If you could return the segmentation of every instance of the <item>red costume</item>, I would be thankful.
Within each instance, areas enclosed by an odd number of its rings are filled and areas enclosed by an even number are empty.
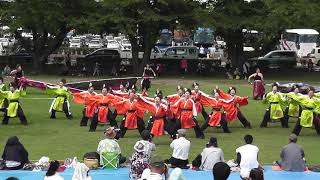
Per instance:
[[[206,95],[201,95],[200,97],[200,101],[203,106],[208,107],[212,107],[213,111],[212,112],[209,121],[208,119],[208,124],[213,127],[220,125],[221,120],[222,116],[222,112],[220,111],[222,107],[222,105],[221,101],[219,101],[212,97],[210,97]]]
[[[201,113],[202,111],[202,105],[200,101],[201,96],[201,92],[200,91],[196,92],[193,90],[191,96],[194,101],[195,101],[195,105],[196,107],[197,113]]]
[[[97,107],[96,108],[96,103],[88,101],[85,100],[88,99],[93,98],[96,94],[95,92],[91,93],[87,91],[83,91],[85,92],[75,93],[73,93],[74,101],[74,103],[79,104],[85,104],[85,111],[84,116],[88,118],[92,118],[95,112]]]
[[[96,112],[98,113],[98,121],[104,123],[106,123],[108,120],[108,113],[109,109],[108,105],[109,105],[113,102],[114,96],[114,95],[107,93],[109,94],[105,95],[99,94],[87,99],[88,103],[95,103],[97,104],[97,108]]]
[[[179,115],[179,117],[181,124],[181,128],[185,129],[189,128],[193,128],[196,125],[194,121],[194,117],[197,116],[197,112],[194,101],[193,100],[189,98],[190,99],[181,98],[181,99],[177,101],[174,105],[171,106],[173,111],[175,115]]]

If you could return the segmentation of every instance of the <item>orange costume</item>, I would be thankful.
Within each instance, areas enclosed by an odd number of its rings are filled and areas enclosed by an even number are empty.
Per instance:
[[[220,100],[225,111],[226,115],[226,121],[229,122],[235,121],[238,118],[243,125],[247,128],[251,128],[251,125],[243,115],[239,109],[238,106],[244,106],[248,104],[248,97],[232,96],[229,94],[227,94],[220,90],[216,90],[219,95],[221,99]]]
[[[155,103],[148,100],[144,97],[139,97],[138,101],[140,107],[146,110],[148,110],[152,117],[153,121],[152,127],[150,131],[151,134],[155,136],[160,136],[164,134],[165,124],[165,118],[168,114],[170,110],[169,110],[167,106],[163,104],[160,104],[158,107]]]
[[[212,107],[212,111],[209,121],[208,119],[208,124],[213,127],[220,125],[221,120],[222,116],[222,112],[220,111],[222,107],[222,102],[212,97],[210,97],[206,95],[201,95],[200,97],[200,101],[203,106],[208,107]]]
[[[95,113],[96,109],[97,108],[95,103],[90,103],[85,99],[89,99],[95,96],[98,93],[93,92],[91,93],[87,91],[83,91],[85,92],[75,93],[73,93],[74,101],[74,103],[79,104],[84,104],[85,106],[83,110],[83,115],[82,119],[80,123],[80,126],[87,126],[88,119],[93,117],[94,113]]]
[[[195,102],[196,109],[198,114],[202,112],[202,105],[200,101],[201,96],[201,92],[200,91],[196,92],[193,90],[191,96],[192,98]]]

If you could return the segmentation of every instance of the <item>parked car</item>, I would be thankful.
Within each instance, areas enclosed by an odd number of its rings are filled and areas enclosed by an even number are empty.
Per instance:
[[[121,50],[124,51],[131,51],[131,44],[129,40],[125,39],[124,38],[121,42],[120,47],[121,45]]]
[[[120,46],[118,42],[114,40],[110,40],[112,41],[108,41],[107,46],[108,49],[120,49]]]
[[[166,49],[165,53],[164,53],[162,58],[165,59],[184,59],[182,58],[189,59],[198,59],[199,52],[197,47],[195,46],[173,46],[175,47],[170,47]]]
[[[82,44],[80,39],[73,39],[75,38],[71,39],[70,44],[69,42],[69,47],[72,48],[81,48],[82,46]]]
[[[101,41],[102,40],[97,39],[93,39],[89,42],[88,47],[89,48],[94,48],[99,49],[103,47],[103,45]]]
[[[263,69],[288,69],[293,68],[296,66],[298,59],[298,57],[296,51],[286,50],[276,50],[268,53],[264,56],[263,57],[253,58],[249,59],[249,60],[253,66],[257,66]]]
[[[9,47],[11,44],[9,38],[0,38],[0,45],[1,43],[3,47]]]
[[[311,59],[313,63],[319,66],[320,66],[320,47],[317,47],[311,51],[312,52],[307,55],[308,59]]]

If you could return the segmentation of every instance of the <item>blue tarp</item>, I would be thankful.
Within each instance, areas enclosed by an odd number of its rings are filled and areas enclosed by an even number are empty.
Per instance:
[[[295,180],[311,180],[320,179],[320,173],[308,172],[296,172],[276,171],[272,171],[270,166],[266,166],[264,172],[266,180],[282,180],[286,179]],[[103,170],[96,170],[90,171],[89,175],[95,180],[104,180],[108,179],[117,180],[129,180],[128,174],[129,168],[121,168],[116,170],[107,169]],[[42,180],[46,172],[41,172],[23,171],[19,170],[17,171],[0,171],[0,180],[4,180],[8,177],[17,177],[21,180]],[[198,171],[188,170],[184,170],[184,174],[187,180],[199,179],[204,180],[212,180],[213,178],[212,172]],[[73,169],[67,169],[63,172],[59,174],[64,177],[65,180],[71,180],[73,173]],[[240,178],[239,173],[232,173],[228,180],[239,180]]]

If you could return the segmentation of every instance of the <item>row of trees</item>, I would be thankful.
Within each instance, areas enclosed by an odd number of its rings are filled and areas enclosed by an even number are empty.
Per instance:
[[[227,46],[228,54],[232,61],[233,65],[237,66],[241,63],[243,55],[243,44],[244,40],[242,29],[253,29],[263,33],[262,40],[264,46],[269,46],[279,39],[279,35],[282,30],[288,28],[318,28],[320,23],[320,1],[316,0],[289,0],[285,1],[271,0],[255,0],[250,2],[243,0],[208,0],[204,1],[188,0],[69,0],[16,0],[13,2],[0,1],[0,24],[9,24],[12,30],[22,27],[24,30],[33,32],[33,42],[31,47],[21,36],[18,31],[15,31],[16,38],[20,40],[23,46],[33,53],[34,65],[34,70],[41,71],[41,66],[46,60],[49,54],[59,48],[69,30],[75,29],[79,32],[89,32],[101,34],[105,32],[120,32],[127,35],[132,45],[132,52],[134,71],[136,74],[140,72],[145,63],[149,61],[152,48],[159,36],[160,29],[174,29],[191,30],[197,27],[210,27],[214,29],[216,33],[225,39]],[[143,60],[138,62],[138,52],[141,47],[144,53]]]

